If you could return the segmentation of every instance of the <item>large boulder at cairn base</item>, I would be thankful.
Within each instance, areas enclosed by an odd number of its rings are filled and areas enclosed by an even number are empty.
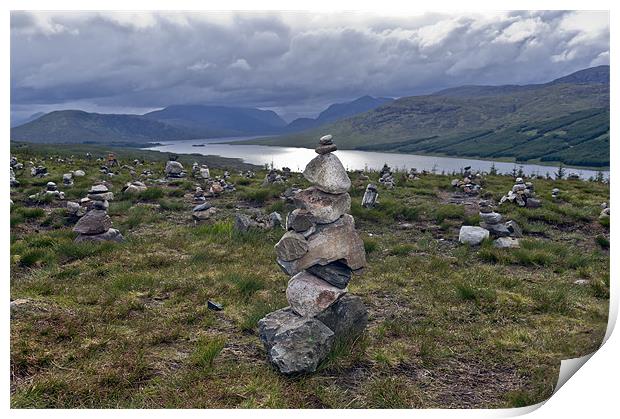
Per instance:
[[[311,187],[297,193],[293,199],[295,206],[309,212],[312,216],[315,222],[321,224],[326,224],[334,222],[344,214],[349,212],[351,207],[351,199],[349,193],[339,194],[337,195],[326,193],[314,187]]]
[[[107,214],[105,210],[91,210],[82,217],[76,224],[73,229],[74,232],[87,235],[100,234],[106,232],[113,226],[110,218]]]
[[[264,345],[269,359],[278,369],[281,373],[290,374],[314,372],[319,364],[328,354],[332,347],[334,340],[334,334],[331,329],[315,318],[298,316],[288,307],[269,314],[258,322],[260,338]]]
[[[360,297],[349,294],[345,294],[327,309],[317,315],[316,318],[326,325],[334,332],[336,339],[350,339],[354,338],[362,333],[367,325],[368,317],[368,312]]]
[[[295,275],[305,269],[317,264],[326,265],[332,262],[339,261],[345,264],[354,271],[363,268],[366,263],[365,252],[363,242],[356,232],[353,218],[350,214],[345,214],[338,220],[330,224],[318,225],[315,232],[307,238],[308,244],[308,251],[301,258],[291,261],[285,261],[281,259],[276,260],[285,273],[289,275]]]
[[[332,304],[341,296],[346,293],[346,289],[340,289],[309,273],[303,271],[296,275],[289,281],[286,293],[287,299],[292,309],[299,315],[312,317],[316,315],[327,308]]]
[[[339,194],[347,192],[351,186],[351,182],[340,160],[334,154],[328,153],[316,157],[308,163],[303,173],[304,177],[322,191],[334,194]]]
[[[90,235],[85,235],[81,234],[75,239],[75,243],[86,242],[102,242],[106,241],[119,242],[123,242],[124,238],[120,232],[120,231],[116,229],[110,228],[105,232],[100,234]]]
[[[478,245],[484,240],[489,237],[489,231],[481,227],[471,226],[462,226],[459,233],[459,241],[464,244],[474,245]]]

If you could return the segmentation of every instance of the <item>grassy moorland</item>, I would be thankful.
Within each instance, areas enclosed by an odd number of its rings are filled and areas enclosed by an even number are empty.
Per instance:
[[[367,332],[354,343],[337,346],[315,374],[285,378],[270,367],[258,337],[255,322],[268,312],[286,305],[284,292],[288,279],[277,267],[273,247],[283,230],[235,232],[231,226],[235,211],[255,207],[284,214],[290,209],[278,196],[287,186],[308,184],[297,174],[285,185],[262,188],[263,170],[253,180],[237,176],[233,161],[228,161],[238,190],[210,200],[220,211],[208,222],[196,226],[191,218],[191,200],[188,196],[199,182],[190,178],[167,184],[146,180],[149,189],[138,197],[126,197],[119,191],[130,178],[127,169],[108,179],[116,196],[109,209],[114,225],[127,238],[124,244],[76,245],[62,201],[27,203],[27,196],[43,189],[47,181],[56,181],[69,200],[83,197],[91,184],[104,179],[97,161],[48,159],[63,150],[25,147],[11,150],[21,163],[44,160],[51,177],[42,179],[31,178],[28,170],[16,174],[21,186],[11,190],[11,299],[16,302],[11,314],[11,405],[15,408],[189,408],[218,407],[271,408],[355,408],[508,407],[530,405],[550,396],[556,381],[561,359],[579,357],[599,347],[607,325],[609,289],[609,224],[599,222],[600,203],[609,201],[609,185],[594,182],[533,180],[544,207],[538,209],[500,208],[505,217],[519,222],[526,236],[520,249],[494,249],[489,242],[476,249],[457,244],[459,226],[478,223],[476,201],[463,205],[450,204],[450,176],[428,175],[412,182],[397,174],[397,187],[390,192],[380,187],[379,206],[369,211],[359,206],[366,182],[351,172],[354,217],[368,254],[368,267],[362,275],[353,278],[349,290],[363,298],[371,313]],[[484,180],[485,194],[498,200],[512,185],[512,177],[489,176]],[[62,174],[79,168],[88,173],[71,187],[62,187]],[[164,162],[155,155],[136,171],[149,168],[162,178]],[[206,308],[208,299],[221,303],[225,309],[217,313]],[[552,203],[549,192],[555,187],[561,188],[561,199]],[[118,153],[122,164],[132,164],[128,154]]]

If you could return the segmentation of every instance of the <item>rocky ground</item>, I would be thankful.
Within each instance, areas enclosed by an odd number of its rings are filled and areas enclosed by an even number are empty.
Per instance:
[[[13,407],[200,407],[346,408],[509,407],[533,404],[551,395],[561,360],[588,354],[600,345],[607,323],[609,288],[609,218],[599,219],[601,203],[609,201],[609,185],[591,182],[526,179],[534,184],[541,208],[523,208],[508,202],[496,208],[506,220],[517,220],[524,233],[519,249],[497,249],[489,239],[477,247],[458,244],[460,226],[479,224],[478,198],[456,196],[451,177],[421,173],[416,180],[395,172],[393,189],[379,182],[379,173],[350,173],[353,217],[367,253],[368,267],[349,284],[349,292],[361,297],[369,312],[367,332],[355,341],[336,345],[314,375],[282,376],[269,363],[257,333],[257,321],[268,313],[286,306],[285,291],[289,277],[276,265],[274,247],[285,231],[260,225],[243,232],[234,229],[235,214],[279,213],[284,217],[294,206],[280,197],[290,187],[305,188],[310,185],[297,172],[262,186],[268,172],[229,161],[201,158],[199,163],[209,165],[211,177],[222,177],[227,169],[235,189],[205,199],[215,209],[202,221],[192,215],[196,186],[209,191],[208,181],[191,177],[191,157],[180,158],[189,176],[163,182],[165,159],[146,154],[144,163],[134,164],[135,154],[118,152],[119,165],[110,176],[99,171],[106,153],[98,149],[88,161],[81,149],[39,148],[15,148],[11,152],[24,167],[13,172],[19,184],[11,189],[11,403]],[[67,202],[85,197],[93,185],[105,180],[114,196],[106,210],[124,242],[75,243],[74,220],[67,214]],[[498,202],[515,184],[513,177],[487,176],[480,180],[483,198]],[[361,207],[362,196],[369,182],[377,184],[378,200],[374,209]],[[64,201],[50,195],[32,201],[27,197],[44,191],[51,180],[65,195]],[[143,181],[148,189],[131,194],[120,192],[132,180]],[[31,176],[29,162],[47,167],[48,177]],[[73,185],[63,185],[63,174],[80,169],[86,176],[72,177]],[[239,174],[249,169],[255,170],[255,178]],[[558,187],[557,199],[550,195]]]

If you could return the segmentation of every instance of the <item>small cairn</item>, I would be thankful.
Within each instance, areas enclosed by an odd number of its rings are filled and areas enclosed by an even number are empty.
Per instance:
[[[408,180],[418,180],[420,179],[419,174],[416,168],[411,168],[407,176]]]
[[[500,205],[506,202],[516,203],[519,207],[537,208],[542,205],[541,201],[537,199],[534,190],[534,185],[530,182],[524,182],[523,178],[519,177],[515,179],[515,183],[511,190],[505,195],[501,199],[499,202]]]
[[[560,190],[559,188],[553,188],[551,194],[552,199],[554,199],[554,200],[559,198]]]
[[[12,166],[10,169],[10,187],[17,187],[21,184],[20,183],[16,178],[13,168]]]
[[[363,196],[361,205],[365,208],[373,208],[377,201],[378,195],[377,186],[371,183],[366,186],[365,192]]]
[[[384,165],[381,170],[380,172],[380,176],[379,183],[380,183],[388,189],[393,189],[395,185],[395,183],[393,175],[391,169],[387,164],[388,163],[384,163]]]
[[[471,166],[468,166],[463,169],[463,180],[455,179],[451,180],[451,185],[456,188],[460,190],[467,195],[474,196],[478,196],[481,190],[481,186],[474,181],[474,176],[471,171]]]
[[[184,178],[186,175],[183,165],[177,161],[175,156],[170,156],[170,160],[166,163],[165,170],[166,177],[174,179],[179,178]]]
[[[108,187],[104,184],[98,184],[91,187],[87,194],[87,198],[92,201],[97,201],[104,202],[105,207],[107,208],[108,202],[114,199],[114,194],[108,190]]]
[[[119,230],[112,228],[112,222],[107,213],[106,206],[104,206],[104,201],[95,201],[92,209],[79,219],[72,231],[79,233],[75,240],[76,243],[87,242],[101,242],[105,241],[122,242],[124,239]]]
[[[66,186],[73,186],[74,182],[73,181],[73,174],[71,173],[66,173],[64,174],[63,175],[63,185]]]
[[[137,195],[147,190],[148,189],[146,185],[142,182],[138,181],[131,181],[133,182],[129,182],[122,188],[121,192],[124,194]]]
[[[63,200],[65,196],[64,192],[59,191],[57,186],[55,182],[50,181],[46,185],[46,189],[40,193],[29,196],[29,199],[34,200],[38,199],[43,196],[51,196],[57,199]]]
[[[31,176],[36,177],[42,178],[48,176],[48,171],[46,167],[40,165],[31,168]]]
[[[276,245],[277,262],[285,273],[292,276],[287,287],[286,296],[290,306],[271,313],[259,321],[259,333],[270,360],[282,374],[313,372],[330,351],[336,339],[353,338],[362,333],[367,323],[367,311],[360,297],[347,294],[347,286],[353,273],[363,268],[366,264],[365,253],[362,241],[356,232],[353,217],[349,215],[351,199],[348,193],[351,182],[340,160],[332,153],[336,148],[332,141],[332,135],[322,137],[316,150],[318,156],[308,163],[302,175],[314,185],[297,193],[294,198],[296,208],[287,216],[286,225],[287,231]]]
[[[194,204],[195,203],[201,203],[206,201],[205,194],[205,193],[202,187],[198,186],[199,187],[196,187],[193,197]]]
[[[206,220],[210,218],[217,212],[217,208],[212,206],[209,202],[204,202],[198,205],[193,208],[192,212],[192,216],[195,221],[201,221]]]
[[[281,175],[277,169],[271,169],[266,175],[264,180],[262,184],[263,187],[273,184],[283,183],[285,182],[285,178]]]
[[[18,161],[15,157],[12,156],[10,159],[10,165],[13,170],[22,170],[24,167],[24,165]]]
[[[599,214],[599,219],[611,218],[610,217],[610,209],[607,203],[602,203],[601,206],[602,209],[600,215]]]
[[[494,247],[519,247],[519,238],[523,237],[521,228],[516,222],[512,220],[504,222],[501,214],[495,212],[492,202],[487,200],[481,200],[479,203],[480,210],[479,214],[481,219],[480,226],[489,231],[490,236],[496,239],[494,242]]]

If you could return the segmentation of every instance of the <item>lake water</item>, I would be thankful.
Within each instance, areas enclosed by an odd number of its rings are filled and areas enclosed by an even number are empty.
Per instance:
[[[258,165],[272,165],[276,168],[288,167],[294,171],[302,171],[306,164],[317,155],[313,149],[289,147],[235,144],[223,144],[222,142],[231,142],[258,137],[234,137],[167,142],[147,149],[178,154],[189,154],[193,153],[241,159],[247,163]],[[385,162],[393,169],[408,170],[412,168],[431,171],[435,169],[437,173],[459,171],[464,167],[471,166],[473,171],[488,171],[493,163],[499,173],[509,173],[515,168],[515,163],[498,162],[461,158],[439,157],[410,154],[388,153],[348,150],[339,150],[335,152],[347,170],[369,169],[380,170]],[[516,167],[522,166],[526,175],[535,174],[539,175],[552,174],[558,169],[556,167],[530,164],[523,164]],[[567,168],[566,173],[578,173],[582,179],[587,179],[592,176],[596,176],[596,171],[583,169]],[[604,172],[605,177],[609,178],[609,172]],[[204,147],[194,147],[202,143]]]

